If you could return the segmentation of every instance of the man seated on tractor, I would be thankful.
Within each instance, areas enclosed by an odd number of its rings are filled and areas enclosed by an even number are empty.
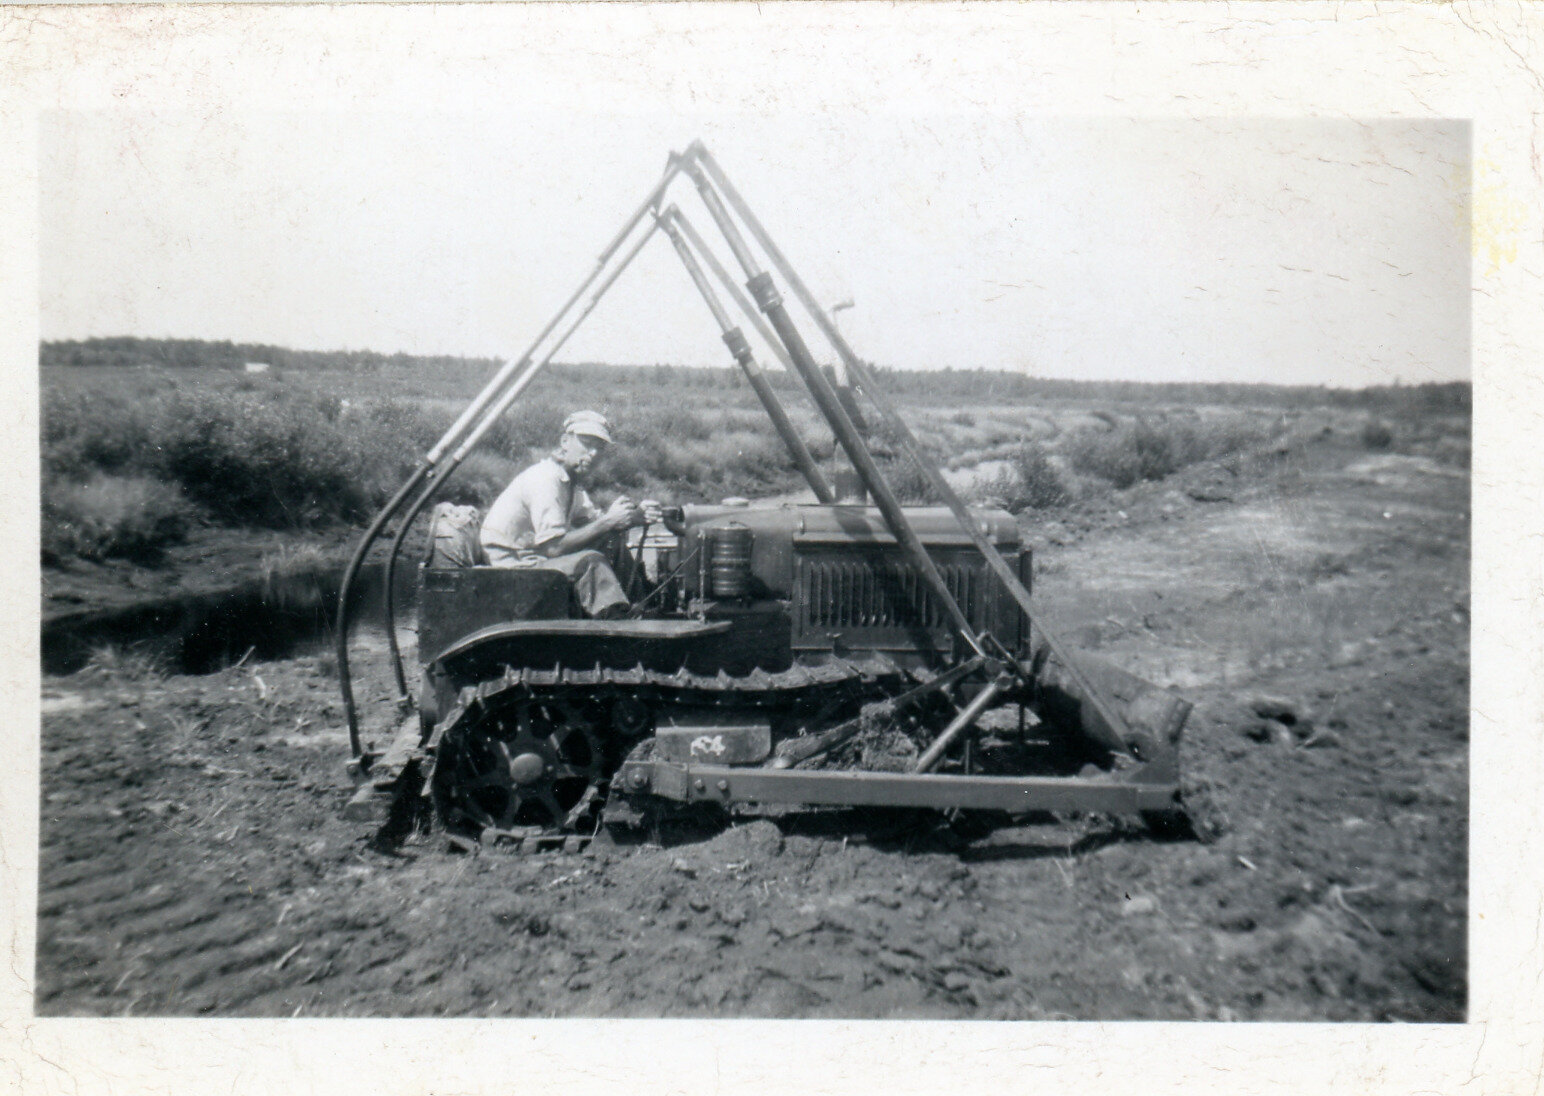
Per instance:
[[[482,519],[480,540],[489,564],[496,567],[553,569],[566,574],[582,609],[593,618],[612,619],[625,615],[631,604],[611,564],[599,549],[615,548],[619,534],[634,527],[666,521],[660,504],[646,499],[639,505],[623,494],[601,513],[582,486],[611,441],[608,421],[596,411],[576,411],[566,418],[556,447],[550,455],[517,475]]]

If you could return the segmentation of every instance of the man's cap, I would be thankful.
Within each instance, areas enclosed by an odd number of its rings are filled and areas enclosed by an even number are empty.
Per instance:
[[[569,415],[563,422],[563,432],[579,434],[597,438],[609,444],[612,440],[609,430],[609,424],[605,417],[598,412],[591,410],[580,410]]]

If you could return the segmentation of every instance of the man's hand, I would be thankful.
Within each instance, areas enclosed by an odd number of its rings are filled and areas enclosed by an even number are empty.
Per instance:
[[[674,533],[680,534],[685,530],[680,520],[674,520],[665,506],[657,501],[650,499],[644,499],[641,504],[646,524],[652,525],[663,525]],[[677,507],[676,514],[681,513]]]
[[[645,523],[645,511],[624,494],[613,501],[601,519],[610,530],[617,531],[625,530]]]

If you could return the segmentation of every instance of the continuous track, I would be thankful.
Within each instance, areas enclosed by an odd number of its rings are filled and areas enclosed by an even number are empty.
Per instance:
[[[644,669],[507,668],[502,675],[463,689],[454,708],[435,727],[424,750],[430,766],[426,783],[441,822],[453,833],[491,834],[534,843],[594,832],[611,776],[628,751],[649,733],[658,715],[669,710],[760,710],[787,722],[788,730],[818,729],[838,714],[904,688],[913,678],[883,655],[856,659],[835,658],[774,673],[757,670],[743,676],[695,674],[685,670],[669,674]]]

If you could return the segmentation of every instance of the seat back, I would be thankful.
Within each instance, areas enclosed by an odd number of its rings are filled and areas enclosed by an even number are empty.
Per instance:
[[[524,620],[563,619],[571,617],[571,586],[566,576],[558,571],[539,568],[500,568],[485,566],[434,568],[426,564],[419,571],[418,644],[420,662],[427,665],[456,640],[490,625]]]

